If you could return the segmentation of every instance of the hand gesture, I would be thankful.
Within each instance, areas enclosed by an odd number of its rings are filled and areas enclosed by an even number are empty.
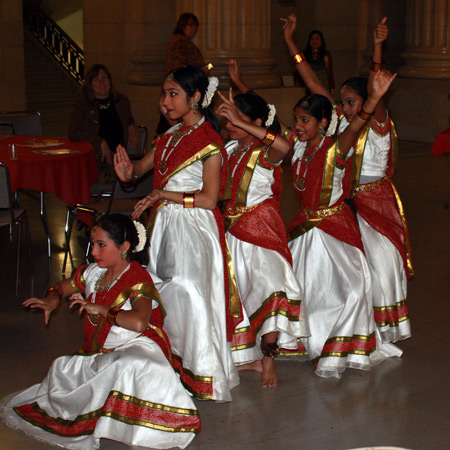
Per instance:
[[[89,314],[94,315],[98,315],[104,313],[106,308],[109,309],[105,305],[97,304],[86,301],[82,295],[78,294],[74,294],[70,297],[71,302],[69,306],[71,308],[76,305],[79,305],[79,314],[81,315],[84,310]]]
[[[106,141],[107,140],[102,140],[100,147],[101,153],[101,161],[106,161],[108,165],[111,165],[112,163],[112,153]]]
[[[288,41],[293,40],[294,33],[297,27],[297,19],[295,14],[290,14],[287,19],[283,18],[279,18],[284,22],[285,22],[283,26],[285,40]]]
[[[154,189],[152,192],[142,199],[137,202],[134,208],[131,218],[134,220],[138,219],[145,210],[151,206],[156,202],[162,198],[162,189]]]
[[[385,41],[388,35],[389,29],[388,31],[388,26],[386,25],[387,17],[384,17],[377,26],[374,32],[374,44],[380,44],[384,41]]]
[[[232,81],[235,82],[240,80],[240,64],[236,59],[232,58],[225,62],[229,66],[228,70],[228,73]]]
[[[37,308],[41,308],[44,312],[44,320],[46,325],[48,325],[51,313],[58,307],[60,301],[57,296],[52,295],[45,298],[41,298],[33,297],[26,300],[22,303],[23,306],[33,308],[31,309]]]
[[[239,126],[238,123],[242,120],[239,114],[239,111],[237,107],[234,102],[232,94],[232,87],[229,90],[229,97],[228,101],[218,90],[217,92],[220,97],[224,102],[219,106],[217,110],[217,114],[226,118],[230,122],[234,125]]]
[[[375,74],[373,85],[373,90],[371,96],[377,100],[381,99],[388,90],[393,81],[398,74],[393,74],[387,71],[380,71]]]
[[[131,181],[133,174],[133,165],[130,160],[128,155],[124,147],[120,145],[117,146],[116,152],[114,156],[114,169],[119,179],[123,182],[127,182]]]

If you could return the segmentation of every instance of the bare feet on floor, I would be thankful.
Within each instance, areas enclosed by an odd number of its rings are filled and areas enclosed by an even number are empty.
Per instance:
[[[277,387],[278,381],[275,369],[274,359],[269,357],[263,357],[262,362],[262,372],[261,379],[262,387]]]
[[[262,360],[258,360],[253,362],[245,364],[244,364],[237,366],[237,371],[251,370],[259,372],[262,372],[263,370],[262,364]]]

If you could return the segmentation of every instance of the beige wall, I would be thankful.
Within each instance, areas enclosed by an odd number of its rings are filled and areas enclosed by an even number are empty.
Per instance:
[[[0,0],[0,111],[26,110],[26,104],[24,64],[23,39],[22,10],[22,2],[15,0]]]

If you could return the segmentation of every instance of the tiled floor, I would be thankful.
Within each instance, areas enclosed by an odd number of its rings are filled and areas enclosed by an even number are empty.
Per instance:
[[[277,388],[262,390],[256,373],[242,373],[240,385],[233,392],[233,403],[197,402],[203,422],[203,430],[189,448],[193,450],[265,449],[338,450],[368,446],[394,446],[417,450],[442,450],[450,448],[449,417],[449,360],[448,356],[449,330],[449,243],[450,159],[448,155],[433,158],[429,153],[429,145],[402,143],[398,168],[394,179],[402,197],[409,221],[415,260],[416,278],[410,282],[408,300],[414,337],[398,344],[404,351],[403,358],[386,361],[369,372],[347,370],[340,380],[318,378],[307,363],[278,361],[277,367],[280,383]],[[0,397],[40,381],[45,375],[52,360],[62,354],[68,354],[79,347],[82,339],[80,319],[64,305],[47,330],[41,315],[23,310],[19,303],[30,294],[31,282],[26,258],[22,260],[20,298],[14,298],[14,262],[9,248],[6,230],[0,230],[1,255],[0,374]],[[31,199],[22,198],[30,216],[35,275],[35,293],[42,294],[49,282],[60,278],[65,206],[54,197],[48,196],[48,219],[54,242],[54,255],[49,264],[46,254],[46,244],[38,216],[38,203]],[[0,450],[34,450],[52,448],[0,425]],[[287,183],[284,193],[283,211],[286,221],[294,215],[297,206]],[[85,242],[82,232],[75,235],[73,241],[78,263],[82,261],[82,253],[76,239]],[[102,440],[102,449],[126,449],[125,445]]]

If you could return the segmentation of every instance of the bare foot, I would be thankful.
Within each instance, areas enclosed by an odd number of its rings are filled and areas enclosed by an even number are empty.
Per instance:
[[[277,377],[275,369],[275,366],[273,358],[267,357],[263,357],[262,364],[262,372],[261,379],[262,387],[276,387],[278,383]]]
[[[238,371],[251,370],[259,372],[262,372],[263,370],[262,365],[262,361],[260,360],[256,360],[256,361],[249,363],[236,366],[236,367]]]

